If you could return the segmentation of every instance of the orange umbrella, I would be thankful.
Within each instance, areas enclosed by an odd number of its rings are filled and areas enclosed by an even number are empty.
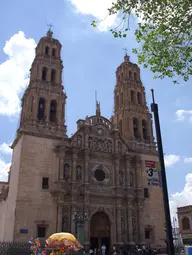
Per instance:
[[[83,248],[83,247],[74,236],[70,233],[67,233],[63,232],[61,233],[56,233],[51,235],[46,241],[46,245],[48,248],[59,249],[71,249],[75,251],[77,251]]]

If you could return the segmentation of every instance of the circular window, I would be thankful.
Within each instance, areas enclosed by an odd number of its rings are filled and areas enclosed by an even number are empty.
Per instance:
[[[99,169],[97,169],[94,174],[95,179],[98,181],[103,181],[105,178],[105,172],[103,170]]]

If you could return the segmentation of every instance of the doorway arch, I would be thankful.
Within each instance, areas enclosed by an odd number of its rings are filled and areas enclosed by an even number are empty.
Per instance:
[[[100,252],[101,250],[101,246],[104,245],[106,246],[106,251],[109,252],[110,248],[110,238],[111,230],[110,221],[108,216],[105,212],[101,211],[99,211],[92,215],[90,225],[90,244],[92,249],[97,248],[95,249],[99,249]]]

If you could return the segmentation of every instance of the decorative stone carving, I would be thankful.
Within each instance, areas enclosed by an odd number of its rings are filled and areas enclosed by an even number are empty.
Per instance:
[[[121,153],[122,153],[122,146],[121,142],[118,142],[118,152]]]
[[[133,172],[130,172],[129,176],[130,175],[129,181],[130,179],[130,187],[134,187],[134,176]]]
[[[137,230],[137,212],[134,210],[132,214],[132,221],[133,233],[133,237],[134,241],[138,241],[136,240]]]
[[[62,215],[61,230],[63,232],[68,232],[69,230],[69,207],[65,206],[62,208]]]
[[[83,136],[79,135],[77,137],[77,147],[81,148],[82,146],[82,137]]]
[[[125,234],[126,229],[125,226],[125,210],[121,210],[121,228],[122,234]]]
[[[94,151],[101,152],[105,152],[112,153],[112,142],[110,140],[106,139],[100,139],[89,137],[88,143],[89,149]]]
[[[122,186],[124,183],[124,174],[122,170],[120,170],[119,173],[119,184]]]
[[[69,179],[69,172],[70,168],[69,164],[65,164],[64,166],[63,179],[66,181],[70,180]]]
[[[80,165],[79,164],[76,168],[76,180],[78,181],[82,179],[82,170]]]

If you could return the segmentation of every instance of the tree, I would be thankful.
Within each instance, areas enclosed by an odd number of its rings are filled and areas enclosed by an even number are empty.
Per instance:
[[[115,37],[126,37],[130,29],[129,24],[130,16],[134,14],[137,18],[138,27],[135,31],[136,40],[139,45],[139,47],[132,49],[133,53],[137,54],[138,58],[138,63],[143,65],[145,68],[149,66],[151,71],[155,74],[154,78],[162,78],[167,77],[174,78],[174,83],[177,83],[176,78],[177,76],[181,76],[185,82],[187,81],[192,73],[192,0],[117,0],[117,3],[113,3],[109,10],[109,15],[117,14],[122,16],[122,20],[118,27],[110,30]],[[91,26],[95,27],[97,26],[97,22],[93,21]]]

